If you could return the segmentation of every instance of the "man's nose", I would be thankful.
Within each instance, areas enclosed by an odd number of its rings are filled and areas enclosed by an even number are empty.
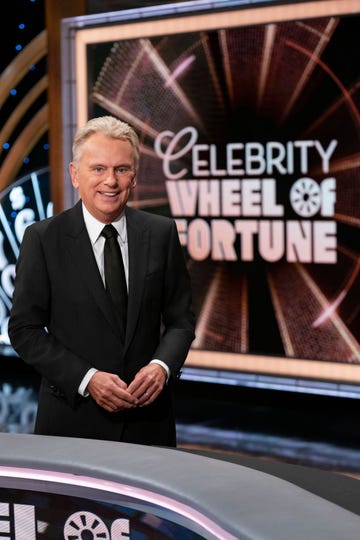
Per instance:
[[[117,179],[115,171],[115,169],[109,168],[106,176],[105,182],[110,185],[114,185],[117,184]]]

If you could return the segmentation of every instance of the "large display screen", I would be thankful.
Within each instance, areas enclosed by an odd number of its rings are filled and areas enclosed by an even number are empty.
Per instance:
[[[192,278],[197,327],[196,336],[186,365],[201,368],[256,373],[354,383],[360,383],[359,315],[360,127],[360,7],[358,1],[348,0],[246,6],[200,11],[201,2],[179,4],[156,17],[156,10],[122,13],[64,21],[63,36],[68,48],[64,62],[65,154],[69,156],[74,128],[97,115],[111,114],[134,125],[141,139],[141,160],[133,206],[175,218]]]

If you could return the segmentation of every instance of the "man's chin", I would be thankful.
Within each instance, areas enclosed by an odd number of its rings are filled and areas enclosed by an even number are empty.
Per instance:
[[[124,205],[118,206],[120,205],[113,206],[115,205],[103,205],[101,209],[99,209],[99,211],[106,220],[106,222],[109,222],[113,221],[121,215],[124,209]]]

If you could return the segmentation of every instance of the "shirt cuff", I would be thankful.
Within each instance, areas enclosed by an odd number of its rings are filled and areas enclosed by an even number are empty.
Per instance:
[[[168,366],[162,361],[158,359],[154,359],[150,361],[150,364],[153,363],[157,364],[164,368],[166,372],[167,376],[166,378],[166,382],[167,384],[170,377],[170,370]]]
[[[79,394],[84,397],[88,397],[90,392],[86,391],[86,389],[88,384],[93,375],[98,371],[96,368],[90,368],[87,373],[86,373],[79,386],[78,391]]]

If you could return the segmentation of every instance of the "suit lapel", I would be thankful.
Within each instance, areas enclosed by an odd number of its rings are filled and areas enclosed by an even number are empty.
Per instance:
[[[126,216],[128,243],[129,263],[129,288],[128,309],[127,326],[125,344],[125,351],[128,346],[133,336],[136,327],[143,294],[147,264],[149,243],[149,231],[141,222],[136,211],[126,206]]]
[[[115,332],[121,337],[121,333],[118,327],[109,296],[106,292],[100,275],[91,244],[84,222],[82,210],[81,200],[68,212],[69,220],[69,226],[65,232],[65,241],[72,260],[77,267],[79,274],[86,284],[90,294],[92,295],[96,303],[100,308],[108,322]]]

